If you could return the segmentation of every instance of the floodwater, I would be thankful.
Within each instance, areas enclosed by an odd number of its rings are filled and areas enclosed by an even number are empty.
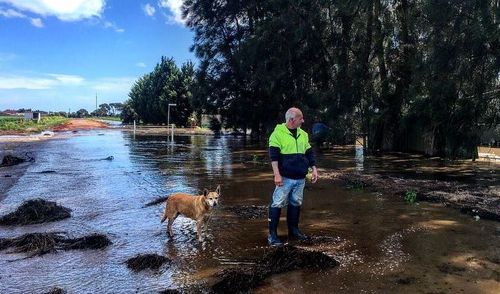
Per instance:
[[[252,262],[266,246],[267,217],[249,219],[234,214],[233,207],[252,207],[258,211],[266,210],[273,188],[272,173],[266,158],[265,148],[244,143],[241,137],[176,136],[173,143],[167,137],[137,136],[117,130],[83,132],[77,136],[40,142],[31,149],[37,161],[28,165],[25,173],[3,194],[4,198],[0,203],[0,216],[16,209],[23,201],[39,197],[58,203],[73,210],[71,218],[56,222],[18,227],[0,227],[0,239],[35,232],[68,232],[73,238],[98,232],[107,235],[114,244],[102,250],[63,251],[30,258],[23,254],[0,252],[0,293],[44,293],[57,286],[71,293],[153,293],[168,289],[201,289],[213,279],[214,274],[220,270]],[[322,180],[320,175],[319,183],[306,185],[301,225],[303,231],[321,241],[309,247],[335,257],[342,265],[333,269],[321,271],[300,270],[270,277],[254,292],[265,293],[500,293],[500,228],[497,222],[475,219],[438,204],[424,203],[409,205],[398,199],[378,193],[345,189],[329,180]],[[495,167],[486,163],[475,163],[473,168],[456,167],[452,164],[399,156],[364,159],[359,149],[343,148],[323,152],[317,156],[320,167],[371,172],[384,172],[419,178],[431,177],[461,181],[486,181],[498,185],[498,172]],[[197,242],[194,222],[184,217],[178,217],[174,224],[174,239],[168,240],[165,225],[159,223],[165,204],[144,207],[149,202],[173,192],[199,193],[204,187],[214,190],[218,183],[222,185],[221,205],[212,214],[202,243]],[[157,271],[150,270],[136,273],[126,267],[125,260],[142,253],[154,253],[166,256],[173,261]],[[286,239],[285,211],[281,219],[279,235]],[[115,160],[102,160],[112,155]]]

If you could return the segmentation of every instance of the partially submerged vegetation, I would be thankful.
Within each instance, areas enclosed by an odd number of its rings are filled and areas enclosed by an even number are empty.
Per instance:
[[[49,201],[42,199],[27,200],[15,211],[1,217],[0,218],[0,225],[22,225],[35,224],[65,219],[71,217],[71,209],[59,205],[55,202]]]
[[[386,193],[390,195],[395,195],[404,198],[406,202],[412,204],[418,201],[440,202],[450,207],[458,209],[463,213],[469,214],[476,217],[487,219],[500,221],[500,187],[493,185],[494,186],[435,180],[424,180],[410,179],[374,174],[348,173],[325,171],[322,177],[341,181],[346,187],[357,186],[361,186],[365,189]]]
[[[275,248],[271,248],[265,253],[263,257],[258,260],[252,265],[235,269],[225,270],[218,274],[220,280],[212,286],[211,290],[216,293],[246,293],[258,286],[268,277],[272,275],[287,272],[294,270],[307,268],[318,270],[331,268],[340,265],[337,261],[330,257],[320,252],[306,250],[291,246],[283,246]]]
[[[32,162],[36,160],[27,153],[26,154],[25,158],[23,158],[11,155],[6,155],[4,156],[0,165],[0,167],[9,166],[11,166],[23,163],[27,161]]]
[[[30,257],[32,256],[41,255],[59,250],[92,249],[101,249],[113,243],[104,235],[94,234],[78,238],[66,238],[64,233],[30,233],[14,238],[0,238],[0,250],[12,248],[11,253],[28,253]]]
[[[160,268],[164,264],[171,261],[167,257],[155,254],[139,254],[132,258],[128,259],[126,263],[128,268],[134,271],[141,271],[147,269],[151,269],[156,270]]]

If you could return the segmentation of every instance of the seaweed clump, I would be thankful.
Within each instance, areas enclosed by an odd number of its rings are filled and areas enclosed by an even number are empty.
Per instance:
[[[129,259],[126,261],[127,267],[135,271],[141,271],[147,269],[152,269],[156,270],[160,268],[163,264],[170,261],[167,257],[155,254],[139,254],[134,257]]]
[[[247,292],[261,284],[267,277],[276,274],[304,268],[317,269],[319,270],[338,266],[338,262],[332,258],[320,252],[304,250],[293,246],[286,245],[281,247],[273,248],[266,252],[263,257],[256,261],[255,265],[247,266],[242,268],[222,271],[219,275],[220,280],[211,287],[211,290],[216,293],[224,293]]]
[[[5,155],[2,160],[2,162],[0,166],[10,166],[17,165],[23,163],[27,161],[26,159],[10,155]]]
[[[65,294],[67,293],[64,289],[57,287],[52,288],[49,292],[46,292],[46,294]]]
[[[29,256],[41,255],[59,250],[92,249],[101,249],[113,243],[104,235],[94,234],[79,238],[66,238],[63,233],[31,233],[13,238],[0,238],[0,251],[9,248],[13,248],[12,253],[29,253]]]
[[[23,225],[34,224],[55,221],[71,217],[71,209],[58,205],[56,202],[48,201],[41,199],[27,200],[15,211],[1,217],[0,218],[0,225]]]

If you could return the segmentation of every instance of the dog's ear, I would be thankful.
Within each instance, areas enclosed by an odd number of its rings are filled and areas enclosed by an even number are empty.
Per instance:
[[[208,195],[209,191],[205,188],[203,191],[203,196],[206,197]]]
[[[221,192],[221,187],[222,186],[218,185],[215,192],[220,196]]]

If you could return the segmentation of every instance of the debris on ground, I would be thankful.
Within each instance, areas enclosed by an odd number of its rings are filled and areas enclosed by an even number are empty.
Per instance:
[[[34,157],[30,156],[29,153],[25,153],[25,158],[18,157],[11,155],[5,155],[2,160],[2,162],[0,165],[0,167],[17,165],[26,162],[33,162],[35,161]]]
[[[410,179],[384,175],[374,174],[369,174],[327,171],[322,172],[322,177],[325,178],[339,181],[349,188],[358,189],[364,189],[381,192],[402,197],[409,191],[415,191],[417,201],[440,202],[448,206],[458,209],[463,213],[468,214],[474,217],[478,216],[482,219],[487,219],[500,221],[500,187],[468,183],[437,180],[432,180]]]
[[[51,291],[44,293],[47,294],[65,294],[67,293],[64,289],[57,287],[55,287],[50,290]]]
[[[179,294],[184,293],[180,291],[175,289],[165,289],[167,290],[160,291],[159,294]]]
[[[256,261],[254,265],[249,265],[241,267],[237,269],[224,270],[218,274],[219,281],[212,286],[211,290],[216,293],[221,293],[248,292],[261,284],[267,278],[272,275],[305,268],[315,269],[320,270],[338,266],[339,264],[336,260],[320,252],[313,251],[302,249],[288,245],[272,248],[265,253],[263,257]]]
[[[33,256],[41,255],[59,250],[73,250],[77,249],[81,250],[86,249],[101,249],[113,243],[104,235],[94,234],[78,238],[66,238],[64,233],[55,233],[31,233],[23,235],[19,237],[11,238],[0,238],[0,250],[11,248],[14,249],[9,253],[28,253],[30,257]]]
[[[262,205],[260,206],[252,205],[250,206],[225,206],[224,209],[229,211],[235,214],[239,217],[246,219],[262,219],[267,218],[268,212],[268,206]]]
[[[159,204],[165,203],[165,202],[168,198],[168,196],[163,196],[161,197],[160,197],[152,201],[147,203],[144,207],[147,207]]]
[[[65,239],[60,242],[64,244],[63,247],[64,250],[72,250],[79,249],[77,250],[88,249],[100,249],[108,246],[113,243],[104,235],[96,234],[92,234],[87,236],[71,239]]]
[[[13,253],[30,253],[31,256],[38,255],[42,255],[54,251],[56,246],[57,240],[63,237],[55,233],[33,233],[27,234],[15,238],[9,239],[0,239],[0,251],[9,248],[13,248]]]
[[[55,202],[49,201],[42,199],[27,200],[15,211],[1,217],[0,218],[0,225],[22,225],[35,224],[54,221],[71,217],[71,209],[59,205]]]
[[[139,254],[134,257],[127,260],[127,267],[137,272],[147,269],[151,269],[156,270],[160,268],[164,263],[171,262],[167,257],[155,254]]]

